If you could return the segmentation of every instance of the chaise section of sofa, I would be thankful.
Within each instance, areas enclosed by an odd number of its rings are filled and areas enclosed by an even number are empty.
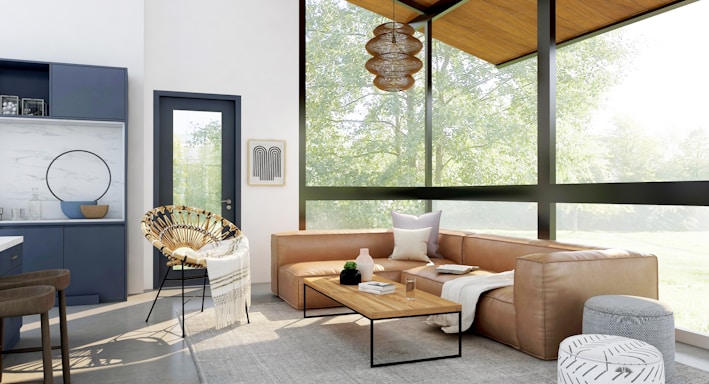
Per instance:
[[[562,340],[569,336],[582,333],[582,320],[584,303],[588,299],[596,295],[615,294],[631,295],[658,299],[658,259],[653,255],[615,249],[557,252],[546,254],[534,254],[522,257],[517,260],[515,272],[514,297],[516,312],[516,326],[520,349],[531,355],[544,359],[557,359],[558,347]]]

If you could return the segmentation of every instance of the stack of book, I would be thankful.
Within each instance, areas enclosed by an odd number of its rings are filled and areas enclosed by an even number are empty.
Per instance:
[[[383,294],[387,294],[395,292],[396,288],[395,284],[391,283],[372,281],[367,282],[359,283],[359,291],[365,292],[382,295]]]
[[[436,271],[440,273],[457,274],[463,274],[468,273],[479,268],[476,266],[463,265],[451,264],[447,264],[445,265],[441,265],[436,268]]]

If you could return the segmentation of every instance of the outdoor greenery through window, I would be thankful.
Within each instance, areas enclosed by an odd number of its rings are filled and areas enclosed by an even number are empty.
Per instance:
[[[557,234],[559,240],[566,242],[632,250],[658,255],[660,288],[659,293],[660,299],[670,304],[673,308],[677,327],[709,334],[709,303],[704,296],[709,290],[709,255],[707,251],[706,240],[709,236],[709,207],[649,206],[573,204],[561,204],[556,208],[568,214],[559,215],[559,224]]]
[[[175,110],[173,114],[173,203],[177,205],[184,205],[203,208],[211,212],[221,213],[221,155],[221,113],[216,112]]]
[[[537,108],[537,59],[533,57],[499,68],[435,40],[432,45],[432,116],[431,159],[425,159],[425,101],[424,70],[415,75],[416,84],[407,92],[390,93],[377,90],[363,64],[370,57],[364,49],[374,27],[388,20],[342,0],[306,0],[306,106],[304,167],[306,228],[340,228],[391,227],[390,210],[419,214],[429,209],[443,209],[442,227],[527,237],[537,237],[537,202],[524,201],[476,201],[475,196],[427,202],[421,198],[367,198],[367,187],[426,187],[433,188],[482,187],[508,187],[536,185],[538,177]],[[709,34],[709,1],[698,1],[557,49],[556,118],[556,184],[580,184],[709,180],[709,122],[704,112],[709,102],[709,71],[703,69],[709,58],[703,42]],[[658,255],[660,266],[660,299],[675,305],[676,326],[709,334],[709,307],[698,307],[709,284],[709,256],[701,241],[709,232],[709,207],[614,204],[556,204],[557,227],[553,236],[562,241],[625,248]],[[341,187],[343,192],[329,200],[309,199],[307,187]],[[432,164],[431,185],[425,185],[425,160]]]
[[[709,31],[706,19],[709,14],[709,2],[698,1],[693,3],[574,44],[558,50],[557,61],[559,76],[557,91],[557,143],[558,157],[557,178],[559,183],[635,182],[709,180],[709,122],[705,111],[709,103],[709,73],[705,69],[709,55],[704,47]],[[581,56],[577,52],[589,52]]]
[[[340,0],[308,0],[306,70],[307,135],[306,183],[311,186],[421,186],[424,182],[423,164],[424,140],[424,90],[421,86],[421,72],[415,76],[417,85],[408,92],[381,92],[372,85],[373,76],[365,69],[364,63],[371,57],[363,47],[372,36],[372,28],[386,21],[382,17]]]

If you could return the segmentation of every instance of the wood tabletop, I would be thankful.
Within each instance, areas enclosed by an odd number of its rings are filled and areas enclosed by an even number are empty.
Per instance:
[[[389,294],[380,295],[358,291],[358,285],[339,285],[339,277],[312,277],[304,279],[305,285],[331,298],[370,319],[380,319],[448,313],[461,311],[461,304],[450,301],[417,289],[414,300],[405,300],[405,285],[374,276],[374,280],[392,283],[396,285],[396,292]]]

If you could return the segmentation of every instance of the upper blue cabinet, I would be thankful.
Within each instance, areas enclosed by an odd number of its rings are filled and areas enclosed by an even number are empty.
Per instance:
[[[43,100],[47,105],[45,117],[57,118],[125,121],[127,117],[127,68],[55,63],[43,63],[0,59],[0,95],[16,96],[20,99],[34,99]]]
[[[124,120],[127,113],[127,72],[125,68],[121,68],[60,64],[51,64],[50,69],[50,92],[49,115],[53,117]]]

